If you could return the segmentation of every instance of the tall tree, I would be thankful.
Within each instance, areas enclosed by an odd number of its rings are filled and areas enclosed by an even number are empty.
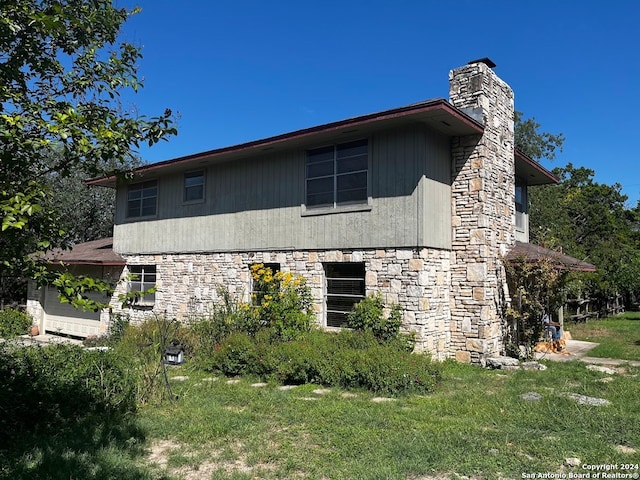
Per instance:
[[[515,111],[515,116],[514,120],[515,128],[514,134],[516,147],[522,152],[534,159],[539,160],[543,158],[550,160],[555,159],[556,151],[562,152],[562,148],[565,138],[562,133],[556,134],[552,134],[548,132],[540,132],[541,125],[535,120],[535,116],[524,120],[523,112]]]
[[[2,0],[0,21],[0,214],[2,234],[0,238],[0,276],[25,273],[34,267],[31,254],[64,244],[67,238],[60,226],[58,213],[50,199],[56,182],[64,182],[75,176],[89,177],[126,170],[137,148],[143,143],[151,145],[176,133],[169,110],[154,118],[132,115],[122,111],[119,96],[125,90],[135,91],[142,86],[136,75],[136,63],[141,56],[140,49],[117,38],[124,21],[138,11],[115,7],[110,0]]]

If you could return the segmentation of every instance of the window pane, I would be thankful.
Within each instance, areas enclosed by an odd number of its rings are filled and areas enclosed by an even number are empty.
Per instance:
[[[307,164],[320,162],[328,160],[333,160],[334,156],[334,149],[333,145],[328,147],[324,147],[308,151],[307,156]]]
[[[364,170],[368,170],[368,156],[366,155],[357,156],[341,159],[337,162],[337,173],[345,173]]]
[[[367,184],[367,172],[362,172],[360,173],[341,175],[337,177],[337,188],[339,192],[348,190],[366,188]]]
[[[133,200],[140,199],[142,196],[142,190],[138,189],[134,190],[132,190],[128,191],[127,198],[129,200]]]
[[[202,185],[204,183],[204,179],[202,175],[195,177],[185,177],[185,187],[189,187],[198,186]]]
[[[142,193],[142,197],[145,198],[153,198],[157,197],[157,187],[152,187],[148,188],[145,188]]]
[[[334,174],[334,162],[332,158],[331,160],[307,165],[307,178],[313,178],[326,176],[330,176]]]
[[[316,194],[312,195],[308,195],[306,204],[309,206],[326,205],[333,205],[333,191],[328,193]]]
[[[135,201],[131,202],[128,202],[127,207],[127,217],[136,217],[140,215],[140,206],[139,201]]]
[[[363,263],[336,263],[332,264],[325,264],[326,280],[326,289],[327,293],[325,298],[326,310],[326,322],[328,326],[339,327],[343,325],[346,320],[346,313],[352,310],[353,306],[365,297],[365,271]]]
[[[354,190],[343,191],[337,193],[336,203],[341,204],[345,203],[358,202],[365,202],[367,199],[367,189],[356,189]]]
[[[367,155],[368,149],[368,142],[365,138],[365,140],[361,140],[338,145],[336,154],[337,158],[340,158],[358,155]]]
[[[200,200],[204,198],[204,186],[202,185],[197,186],[189,187],[185,189],[185,201],[189,201]]]
[[[307,182],[307,194],[310,195],[325,193],[329,193],[333,194],[333,176],[329,177],[309,180]]]
[[[146,198],[142,200],[141,211],[141,216],[148,216],[155,215],[156,213],[156,197],[151,197],[153,198]]]

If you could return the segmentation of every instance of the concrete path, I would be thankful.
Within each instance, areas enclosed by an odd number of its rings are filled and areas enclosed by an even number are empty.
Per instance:
[[[570,354],[544,353],[535,353],[536,360],[568,361],[579,360],[586,363],[613,366],[627,364],[634,366],[640,366],[640,361],[633,361],[617,359],[593,357],[587,356],[588,352],[600,344],[597,343],[575,340],[566,340],[566,351]]]

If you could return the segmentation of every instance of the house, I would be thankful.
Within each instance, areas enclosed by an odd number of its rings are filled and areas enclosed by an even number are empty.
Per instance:
[[[183,319],[205,310],[216,298],[216,286],[223,285],[240,298],[248,299],[251,289],[250,267],[257,262],[305,276],[313,292],[318,323],[327,328],[340,328],[353,304],[373,292],[381,292],[387,304],[399,303],[404,311],[404,328],[416,332],[417,348],[439,359],[452,358],[469,363],[502,352],[501,306],[508,297],[502,261],[518,242],[522,246],[528,242],[527,186],[557,182],[549,170],[514,149],[514,99],[512,89],[494,73],[492,60],[481,59],[450,71],[450,100],[436,99],[140,167],[135,170],[135,180],[126,182],[114,177],[89,180],[88,184],[118,189],[112,251],[123,261],[121,279],[134,272],[136,282],[121,282],[116,293],[156,286],[156,292],[125,312],[137,320],[153,312]],[[48,291],[43,300],[33,291],[29,309],[36,318],[46,318]],[[108,312],[102,312],[101,325],[108,321]]]

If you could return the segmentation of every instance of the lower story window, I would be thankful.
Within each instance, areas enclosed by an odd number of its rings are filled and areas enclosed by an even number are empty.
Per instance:
[[[128,293],[137,293],[142,294],[133,300],[133,304],[144,306],[153,305],[155,301],[156,273],[156,265],[132,265],[128,267],[130,277],[128,287]]]
[[[326,314],[326,325],[332,327],[341,327],[346,321],[346,314],[351,311],[354,305],[365,298],[365,268],[364,263],[328,263],[324,265],[326,280],[325,296]]]

